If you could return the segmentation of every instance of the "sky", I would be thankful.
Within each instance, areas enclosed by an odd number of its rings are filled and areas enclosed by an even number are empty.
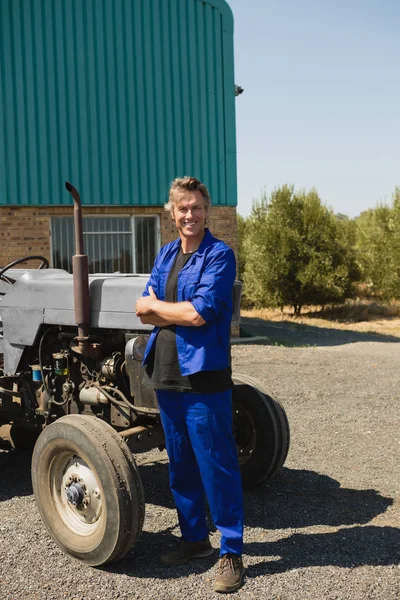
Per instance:
[[[253,201],[265,190],[268,194],[275,188],[286,183],[294,185],[295,189],[316,189],[322,201],[336,212],[354,217],[382,202],[390,202],[396,186],[400,185],[400,0],[227,0],[234,16],[235,82],[245,90],[236,100],[237,159],[238,173],[238,212],[245,217],[250,213]]]

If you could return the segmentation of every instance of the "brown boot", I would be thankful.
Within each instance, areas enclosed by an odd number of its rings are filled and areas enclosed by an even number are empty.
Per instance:
[[[168,552],[161,556],[160,561],[166,566],[178,566],[184,564],[194,558],[201,558],[209,556],[214,552],[208,537],[203,540],[196,542],[189,542],[182,540],[179,543],[178,547],[174,550]]]
[[[236,591],[242,586],[244,573],[244,568],[241,556],[229,553],[222,556],[219,562],[217,575],[214,582],[214,591],[224,593],[228,593]]]

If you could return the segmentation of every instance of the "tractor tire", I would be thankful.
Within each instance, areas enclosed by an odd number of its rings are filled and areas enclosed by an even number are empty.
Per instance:
[[[137,539],[143,526],[145,506],[143,485],[134,459],[126,444],[110,425],[93,416],[66,415],[47,427],[37,439],[32,458],[32,480],[35,499],[43,521],[54,540],[65,553],[91,566],[98,566],[120,559],[129,551]]]
[[[290,441],[289,423],[285,412],[280,403],[269,396],[258,381],[245,375],[234,373],[232,378],[235,385],[232,391],[233,415],[233,425],[234,435],[238,450],[239,461],[242,477],[243,489],[250,489],[265,481],[270,480],[283,465],[288,453]]]

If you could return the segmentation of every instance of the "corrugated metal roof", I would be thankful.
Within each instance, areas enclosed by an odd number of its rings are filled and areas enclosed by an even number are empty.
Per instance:
[[[0,31],[0,205],[57,205],[70,203],[69,195],[64,191],[64,181],[69,180],[79,189],[84,205],[154,205],[164,202],[170,181],[177,176],[195,174],[209,186],[214,204],[236,205],[236,158],[233,62],[233,18],[227,3],[218,0],[1,0]]]

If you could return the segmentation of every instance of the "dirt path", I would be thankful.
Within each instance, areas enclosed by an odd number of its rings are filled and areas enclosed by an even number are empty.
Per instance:
[[[233,597],[248,600],[397,600],[400,596],[400,410],[400,345],[397,339],[347,337],[326,332],[318,333],[310,343],[281,327],[278,333],[300,348],[265,344],[232,346],[234,370],[259,378],[268,391],[285,405],[291,427],[292,443],[287,462],[273,482],[246,493],[245,563],[247,567],[246,585]],[[90,569],[64,556],[52,542],[39,519],[31,489],[28,457],[0,454],[0,600],[133,600],[161,600],[214,599],[218,596],[211,591],[215,556],[169,571],[159,564],[158,556],[178,533],[175,514],[168,489],[167,461],[164,453],[153,451],[138,456],[146,494],[146,518],[143,533],[137,545],[121,562],[106,569]],[[212,544],[218,548],[218,533],[212,533]]]

